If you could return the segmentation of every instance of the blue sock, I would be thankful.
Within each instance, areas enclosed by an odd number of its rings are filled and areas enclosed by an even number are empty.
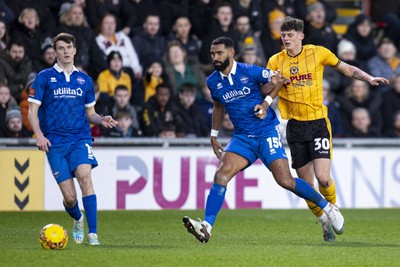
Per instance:
[[[64,206],[64,207],[67,212],[73,219],[78,220],[81,218],[82,214],[79,208],[78,201],[76,201],[74,206],[71,208],[66,207],[64,203],[63,202]]]
[[[328,204],[327,200],[323,197],[312,187],[306,182],[304,180],[297,178],[295,178],[296,183],[295,188],[293,192],[300,197],[307,200],[312,202],[321,208],[325,208]]]
[[[83,204],[86,216],[88,227],[89,228],[88,233],[97,233],[97,199],[95,194],[87,196],[83,197],[82,196]]]
[[[205,211],[205,216],[204,220],[208,222],[212,227],[214,223],[217,215],[222,207],[225,198],[226,188],[221,185],[214,183],[211,188],[208,196],[207,199]]]

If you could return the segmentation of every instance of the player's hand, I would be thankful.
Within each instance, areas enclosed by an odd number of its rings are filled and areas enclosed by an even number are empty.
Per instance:
[[[286,78],[286,77],[282,75],[280,70],[278,69],[277,71],[273,71],[273,75],[271,77],[271,81],[273,85],[275,85],[279,83],[283,83],[281,84],[286,85],[290,83],[290,80]]]
[[[217,138],[218,137],[211,137],[211,143],[214,153],[218,159],[220,159],[222,155],[223,151],[223,147],[222,146],[219,142]]]
[[[261,119],[264,119],[267,115],[267,110],[269,106],[267,102],[265,101],[264,100],[262,104],[258,104],[254,106],[254,108],[255,116]]]
[[[369,82],[372,86],[376,86],[380,84],[389,84],[389,82],[386,78],[380,77],[373,77]]]
[[[40,136],[36,136],[36,146],[42,151],[47,152],[49,151],[49,147],[51,147],[51,142],[43,135],[38,135]]]
[[[118,126],[118,121],[114,120],[111,116],[108,115],[103,117],[101,122],[102,126],[104,126],[106,128],[112,128],[116,126],[117,124]]]

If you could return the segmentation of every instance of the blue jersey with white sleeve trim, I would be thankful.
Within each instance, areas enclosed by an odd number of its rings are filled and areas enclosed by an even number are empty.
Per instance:
[[[28,101],[40,105],[38,112],[40,127],[45,137],[51,142],[52,146],[60,146],[67,142],[73,142],[81,140],[87,140],[91,143],[90,125],[86,117],[85,107],[90,107],[95,105],[95,97],[92,79],[87,75],[74,67],[72,72],[69,74],[55,63],[54,67],[43,70],[37,75],[30,91]]]
[[[255,65],[251,65],[234,61],[230,74],[227,77],[218,71],[214,71],[207,79],[207,85],[211,92],[211,96],[213,100],[218,101],[223,104],[235,128],[234,134],[245,134],[255,136],[261,136],[265,135],[279,123],[275,111],[269,107],[267,111],[267,117],[263,120],[255,116],[254,107],[256,104],[260,104],[264,101],[260,87],[263,84],[270,82],[272,71]]]

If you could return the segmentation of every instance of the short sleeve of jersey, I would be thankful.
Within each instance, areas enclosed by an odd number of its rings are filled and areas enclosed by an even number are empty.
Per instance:
[[[275,55],[271,57],[270,58],[268,61],[266,68],[272,70],[277,70],[278,68],[277,63],[277,59],[278,55]]]
[[[43,75],[43,72],[37,75],[32,85],[32,89],[29,92],[28,101],[36,103],[40,105],[42,102],[45,91],[46,85],[47,80],[45,75]]]
[[[261,83],[259,84],[264,84],[270,82],[272,74],[272,71],[269,69],[264,68],[254,65],[247,65],[250,69],[250,73],[252,77],[255,81]]]
[[[340,61],[334,53],[333,53],[328,49],[322,46],[316,46],[315,48],[317,49],[317,53],[320,57],[321,58],[321,62],[324,66],[335,67],[339,65],[340,63]]]
[[[95,105],[95,95],[94,91],[93,82],[92,78],[88,77],[87,80],[87,85],[86,83],[87,88],[85,96],[85,107],[90,107]]]

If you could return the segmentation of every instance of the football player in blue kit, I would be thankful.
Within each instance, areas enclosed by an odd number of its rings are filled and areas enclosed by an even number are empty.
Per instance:
[[[344,219],[337,207],[329,203],[304,180],[292,177],[289,167],[287,158],[277,126],[279,122],[273,109],[269,107],[278,90],[272,90],[276,86],[282,86],[286,80],[279,71],[275,72],[258,66],[235,62],[234,57],[235,53],[233,41],[227,37],[220,37],[211,42],[211,56],[215,70],[207,79],[207,84],[214,102],[212,117],[211,144],[215,154],[220,161],[214,176],[214,182],[208,195],[205,210],[204,219],[197,221],[185,216],[183,218],[183,223],[188,232],[193,235],[202,243],[208,242],[217,215],[222,207],[224,201],[228,183],[239,171],[243,170],[252,164],[259,158],[267,168],[271,171],[274,178],[279,185],[297,195],[314,203],[322,208],[337,231],[344,231]],[[217,139],[218,129],[220,129],[225,112],[227,112],[235,128],[232,138],[224,150]],[[262,92],[272,92],[263,99]],[[263,91],[260,85],[264,86]]]
[[[75,176],[82,192],[82,200],[88,227],[88,245],[100,245],[97,234],[97,200],[92,183],[91,170],[98,165],[92,150],[92,138],[90,132],[90,123],[108,128],[116,127],[117,123],[111,116],[101,116],[96,113],[94,107],[95,103],[95,95],[92,79],[74,66],[74,57],[76,53],[75,40],[74,36],[66,33],[61,33],[53,38],[53,47],[56,53],[57,61],[53,67],[41,71],[36,77],[29,94],[29,111],[28,116],[36,137],[36,144],[40,150],[46,152],[50,167],[63,196],[63,202],[65,209],[74,220],[73,235],[75,243],[82,243],[84,239],[84,216],[81,212],[78,204],[76,190],[73,179]]]

